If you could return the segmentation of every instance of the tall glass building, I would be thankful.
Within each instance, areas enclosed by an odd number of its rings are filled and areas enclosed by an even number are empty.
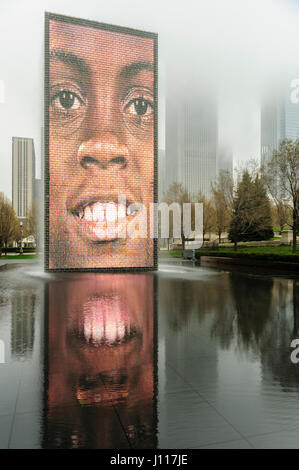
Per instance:
[[[271,158],[273,150],[277,149],[281,141],[285,139],[290,139],[294,140],[299,138],[299,103],[292,103],[288,94],[288,97],[264,102],[261,108],[261,163],[264,164]]]
[[[191,101],[186,99],[181,101],[172,99],[166,100],[166,186],[168,187],[174,181],[183,184],[190,194],[197,195],[199,192],[209,198],[211,192],[211,182],[215,181],[217,174],[218,121],[217,116],[217,110],[214,100],[209,100],[205,97],[201,97],[193,93]]]
[[[34,143],[32,138],[14,137],[12,139],[12,204],[18,218],[22,221],[24,221],[30,208],[31,208],[34,197],[35,187],[35,156]]]

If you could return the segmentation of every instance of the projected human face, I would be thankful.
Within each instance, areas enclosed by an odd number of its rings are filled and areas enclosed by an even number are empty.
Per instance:
[[[144,235],[144,227],[149,232],[149,205],[154,200],[154,74],[153,70],[154,54],[153,39],[50,20],[49,37],[50,62],[49,73],[49,177],[49,269],[72,268],[113,268],[148,267],[153,266],[153,240]]]

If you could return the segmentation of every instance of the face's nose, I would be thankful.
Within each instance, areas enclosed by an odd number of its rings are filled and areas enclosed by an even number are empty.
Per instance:
[[[127,167],[129,154],[127,146],[121,143],[120,142],[116,134],[112,132],[106,131],[107,132],[102,132],[83,142],[81,144],[78,150],[78,159],[81,166],[86,169],[97,167],[102,169],[106,169],[110,167],[116,167],[120,169],[123,169]]]

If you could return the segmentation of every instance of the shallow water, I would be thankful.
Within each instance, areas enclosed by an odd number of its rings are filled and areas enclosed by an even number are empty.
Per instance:
[[[5,361],[0,367],[0,448],[211,448],[259,448],[271,447],[299,448],[299,365],[291,362],[291,340],[299,337],[299,279],[196,267],[189,262],[165,261],[160,266],[158,273],[134,274],[66,274],[44,275],[38,266],[30,265],[0,272],[0,345],[4,345]]]

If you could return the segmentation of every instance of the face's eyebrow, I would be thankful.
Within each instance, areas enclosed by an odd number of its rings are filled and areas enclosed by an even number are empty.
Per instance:
[[[80,73],[83,74],[88,74],[90,73],[90,69],[85,60],[81,58],[74,54],[61,50],[52,50],[50,53],[50,59],[54,61],[58,61],[64,63],[62,64],[68,65],[75,69]]]
[[[120,76],[123,78],[130,78],[135,75],[145,70],[145,71],[149,71],[153,72],[154,68],[153,64],[151,62],[147,61],[141,61],[137,62],[134,62],[124,67],[121,71]]]

